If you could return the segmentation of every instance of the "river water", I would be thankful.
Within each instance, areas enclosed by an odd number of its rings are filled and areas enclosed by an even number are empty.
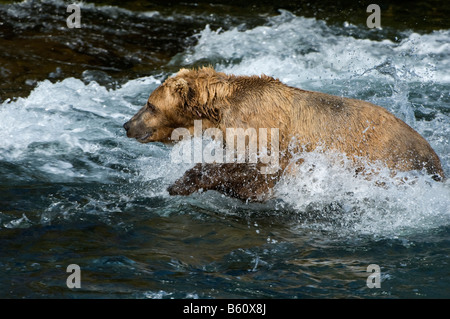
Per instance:
[[[0,4],[2,47],[0,71],[3,78],[0,113],[0,298],[450,298],[450,182],[436,183],[429,176],[418,174],[414,182],[400,184],[381,172],[384,188],[362,178],[355,178],[317,152],[306,155],[301,177],[281,181],[276,190],[276,198],[265,203],[247,203],[211,192],[182,197],[170,197],[165,189],[192,165],[171,163],[170,146],[156,143],[143,145],[126,138],[122,126],[145,102],[152,90],[180,68],[210,64],[218,70],[241,75],[266,73],[292,86],[371,101],[388,109],[423,135],[440,156],[446,175],[450,177],[450,28],[440,26],[438,16],[428,16],[422,26],[382,19],[382,29],[371,30],[363,23],[368,15],[362,7],[362,17],[352,20],[344,14],[336,18],[335,7],[313,8],[250,4],[240,5],[176,4],[123,2],[98,4],[81,3],[81,29],[68,29],[65,23],[67,2],[55,0]],[[80,265],[81,288],[67,288],[68,265]],[[381,288],[367,288],[368,265],[379,265]]]

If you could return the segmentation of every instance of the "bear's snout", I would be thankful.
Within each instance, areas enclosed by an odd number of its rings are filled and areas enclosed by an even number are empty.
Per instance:
[[[137,121],[132,118],[132,119],[123,124],[123,128],[126,130],[126,134],[128,138],[134,138],[140,142],[142,143],[146,143],[150,141],[149,139],[153,134],[155,130],[150,128],[146,126],[140,121],[136,122]]]
[[[134,126],[136,125],[133,125],[132,120],[130,120],[123,124],[123,128],[125,129],[127,137],[129,138],[133,138],[136,137],[136,128]]]

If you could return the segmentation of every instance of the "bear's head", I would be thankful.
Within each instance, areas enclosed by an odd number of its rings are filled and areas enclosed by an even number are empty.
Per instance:
[[[216,106],[216,102],[221,100],[230,92],[225,78],[225,74],[214,71],[212,68],[204,68],[197,70],[192,70],[182,69],[175,76],[168,79],[151,93],[145,106],[141,109],[127,122],[123,126],[126,131],[129,138],[134,138],[141,143],[145,143],[158,141],[163,142],[169,142],[173,130],[180,127],[189,128],[194,125],[194,120],[203,119],[207,120],[213,123],[220,121],[219,111]]]

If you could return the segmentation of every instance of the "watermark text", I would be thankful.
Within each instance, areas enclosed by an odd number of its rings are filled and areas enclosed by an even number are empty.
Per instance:
[[[72,274],[67,277],[66,283],[67,287],[71,289],[76,288],[81,288],[81,270],[79,265],[75,264],[70,264],[65,271]]]
[[[66,12],[73,12],[66,20],[67,27],[70,28],[81,28],[81,10],[79,6],[74,4],[70,4],[72,5],[68,5],[67,8]]]
[[[172,162],[177,163],[257,163],[259,162],[266,165],[260,168],[261,174],[274,174],[279,168],[279,128],[270,128],[270,134],[268,128],[260,128],[257,130],[254,128],[226,128],[225,133],[225,138],[222,130],[218,128],[209,128],[202,130],[202,120],[195,120],[194,125],[193,140],[190,131],[186,128],[176,128],[171,135],[171,140],[176,142],[181,141],[189,141],[193,143],[177,143],[173,148],[171,154]],[[203,142],[209,140],[205,146]]]
[[[368,277],[366,283],[367,287],[370,288],[381,288],[381,273],[380,266],[375,264],[370,264],[367,268],[367,273],[371,273]]]
[[[366,23],[367,27],[372,29],[375,28],[381,28],[381,13],[380,6],[376,4],[370,4],[367,8],[366,12],[369,13],[369,12],[373,13],[369,15],[366,21]]]

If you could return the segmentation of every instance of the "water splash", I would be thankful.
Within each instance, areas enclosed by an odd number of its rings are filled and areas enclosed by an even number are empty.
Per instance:
[[[435,182],[431,177],[421,172],[413,172],[399,173],[393,178],[387,168],[373,164],[366,164],[366,172],[378,172],[368,177],[362,174],[355,176],[351,161],[338,154],[324,154],[318,151],[299,155],[305,161],[298,167],[299,174],[292,176],[286,176],[282,182],[276,187],[278,197],[299,212],[299,229],[316,229],[327,230],[339,236],[348,237],[367,235],[371,235],[390,238],[435,228],[450,224],[450,182]]]

